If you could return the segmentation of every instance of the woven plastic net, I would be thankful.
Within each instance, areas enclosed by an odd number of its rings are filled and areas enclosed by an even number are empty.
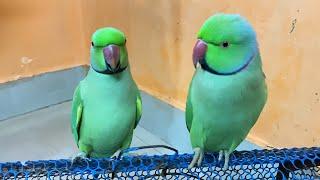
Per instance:
[[[164,146],[157,146],[169,148],[175,152],[171,155],[135,156],[123,156],[122,153],[130,151],[135,151],[146,147],[138,147],[130,148],[121,153],[118,157],[113,158],[93,159],[88,160],[82,159],[73,163],[69,160],[51,160],[29,161],[24,164],[19,162],[11,163],[0,163],[0,179],[300,179],[320,179],[320,148],[304,148],[282,149],[264,150],[242,151],[235,151],[230,157],[229,166],[227,170],[222,170],[223,161],[218,162],[218,153],[206,153],[201,166],[190,169],[187,168],[192,159],[193,154],[180,154],[172,148]],[[153,148],[156,146],[148,146]]]

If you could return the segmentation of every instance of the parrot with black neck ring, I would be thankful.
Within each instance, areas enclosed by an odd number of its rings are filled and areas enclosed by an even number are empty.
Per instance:
[[[140,93],[131,74],[128,59],[128,55],[126,47],[126,38],[123,32],[115,28],[109,27],[97,29],[93,34],[91,39],[90,60],[90,68],[88,74],[79,84],[76,88],[73,96],[71,124],[74,139],[80,152],[73,160],[77,158],[102,157],[111,157],[114,153],[126,148],[130,147],[133,135],[133,131],[139,122],[142,114],[142,103]]]
[[[191,162],[188,168],[192,168],[196,165],[200,166],[205,152],[219,152],[219,161],[224,157],[224,162],[223,169],[228,169],[229,156],[246,137],[249,132],[256,122],[265,105],[267,98],[267,88],[255,32],[253,28],[246,19],[239,15],[218,13],[208,18],[199,30],[196,43],[193,50],[193,64],[196,69],[189,87],[186,105],[186,126],[189,131],[192,146],[195,153]]]

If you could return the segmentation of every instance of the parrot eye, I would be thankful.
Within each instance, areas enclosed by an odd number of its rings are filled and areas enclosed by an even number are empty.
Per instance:
[[[230,44],[226,41],[222,43],[222,47],[225,48],[227,48],[229,45]]]
[[[91,44],[94,48],[94,43],[92,42],[91,43]]]

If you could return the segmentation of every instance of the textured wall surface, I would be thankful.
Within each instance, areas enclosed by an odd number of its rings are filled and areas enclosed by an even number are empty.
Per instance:
[[[320,25],[315,22],[320,13],[317,7],[318,1],[294,1],[290,0],[276,1],[229,1],[206,1],[184,1],[179,3],[170,1],[142,1],[131,5],[129,26],[131,63],[134,67],[133,72],[141,87],[147,91],[183,109],[189,83],[193,74],[192,59],[192,49],[196,40],[196,32],[207,17],[216,12],[239,13],[247,18],[253,25],[257,32],[259,42],[269,89],[269,99],[260,119],[251,132],[248,138],[255,143],[266,146],[284,147],[297,146],[314,146],[320,144],[320,73],[316,67],[320,67],[320,61],[316,58],[320,48],[320,39],[317,35],[320,31]]]
[[[253,25],[257,32],[259,42],[269,89],[269,98],[265,109],[259,121],[251,132],[248,138],[259,145],[282,147],[320,145],[320,74],[318,70],[320,63],[317,57],[320,47],[320,41],[318,35],[320,31],[320,26],[317,22],[320,12],[317,8],[320,4],[317,0],[301,1],[297,0],[243,1],[220,1],[214,0],[172,1],[168,0],[158,1],[149,1],[145,0],[127,1],[123,0],[117,1],[51,1],[30,3],[23,1],[0,1],[0,35],[1,39],[0,50],[0,60],[2,65],[0,73],[0,81],[4,82],[22,77],[88,63],[88,54],[91,34],[97,27],[108,26],[114,26],[123,30],[128,38],[128,48],[131,66],[134,77],[142,89],[183,110],[188,86],[194,70],[192,66],[191,55],[197,31],[206,18],[216,12],[239,13],[247,18]]]
[[[39,74],[41,73],[63,69],[83,64],[86,62],[84,47],[83,31],[79,28],[83,20],[79,16],[81,12],[80,4],[72,3],[69,1],[57,1],[51,0],[44,2],[40,0],[36,0],[31,2],[27,1],[20,1],[16,0],[10,1],[5,0],[0,2],[0,59],[1,65],[0,78],[0,82],[5,82]]]

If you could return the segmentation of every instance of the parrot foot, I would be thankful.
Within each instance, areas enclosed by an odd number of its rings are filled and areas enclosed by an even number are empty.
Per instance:
[[[218,161],[220,162],[222,159],[224,154],[225,160],[224,158],[224,163],[223,170],[227,170],[229,161],[229,157],[230,153],[226,150],[220,150],[219,152]]]
[[[223,156],[223,150],[220,150],[219,153],[218,161],[221,161]]]
[[[229,157],[230,153],[227,151],[225,151],[225,160],[223,170],[227,170],[228,169]]]
[[[193,159],[189,165],[188,168],[189,169],[193,168],[197,162],[197,166],[200,166],[203,159],[204,154],[203,150],[202,150],[199,148],[194,148],[194,150],[193,150],[195,153],[193,157]]]
[[[83,160],[90,161],[90,159],[88,158],[86,153],[82,152],[79,153],[71,158],[71,165],[75,164],[74,163],[74,162],[79,161],[83,159]]]
[[[112,157],[113,158],[117,158],[120,154],[121,150],[117,150]]]
[[[221,161],[222,160],[223,152],[224,154],[224,159],[225,157],[224,162],[223,170],[227,170],[228,169],[229,157],[230,153],[226,150],[222,150],[219,152],[219,156],[218,160]]]

